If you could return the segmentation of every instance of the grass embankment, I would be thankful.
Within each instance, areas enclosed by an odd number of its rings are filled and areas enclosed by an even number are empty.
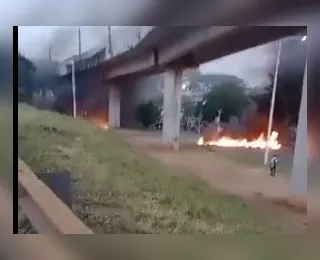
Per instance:
[[[267,233],[271,231],[258,222],[247,207],[237,197],[216,193],[204,182],[192,177],[183,177],[154,159],[136,153],[112,131],[102,131],[95,126],[80,119],[76,120],[50,112],[40,111],[25,105],[19,105],[19,155],[35,172],[46,171],[70,171],[73,176],[75,195],[74,211],[85,223],[97,233]]]

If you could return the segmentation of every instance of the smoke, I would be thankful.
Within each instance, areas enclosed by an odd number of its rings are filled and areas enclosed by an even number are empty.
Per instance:
[[[60,60],[69,57],[78,53],[78,36],[77,29],[78,27],[73,26],[51,27],[39,26],[37,27],[19,27],[19,50],[23,52],[28,57],[32,59],[47,58],[49,57],[49,50],[51,46],[52,57],[53,59]]]
[[[252,88],[257,87],[262,88],[271,84],[272,79],[269,75],[274,73],[277,53],[277,42],[272,42],[267,44],[227,56],[215,61],[210,62],[202,65],[200,69],[205,74],[217,73],[234,75],[242,79]],[[303,71],[304,65],[306,58],[306,42],[301,42],[301,37],[291,37],[282,40],[282,45],[280,65],[280,72],[283,77],[290,77],[291,74],[299,71]]]
[[[79,49],[78,26],[49,27],[41,26],[35,27],[19,27],[19,48],[27,57],[35,59],[42,58],[48,58],[50,46],[51,48],[51,55],[54,60],[62,60],[78,54]],[[108,26],[81,26],[81,49],[82,53],[94,48],[101,47],[105,47],[109,44],[108,39],[109,35],[108,30]],[[123,48],[127,48],[127,45],[133,44],[137,39],[135,27],[119,26],[111,26],[111,32],[114,52],[118,52],[123,50]]]
[[[16,0],[17,8],[11,11],[7,19],[8,23],[13,24],[12,17],[16,18],[14,24],[22,24],[26,26],[38,25],[40,20],[43,25],[57,24],[57,17],[60,24],[73,24],[84,25],[82,29],[82,34],[84,42],[83,50],[89,49],[90,47],[94,47],[107,39],[107,26],[94,26],[98,24],[115,24],[117,25],[140,24],[141,18],[148,17],[147,12],[152,11],[155,6],[154,1],[143,0],[138,3],[125,1],[101,1],[93,5],[92,2],[71,0],[66,3],[58,3],[61,1],[56,1],[48,3],[38,0],[32,0],[25,2]],[[55,29],[49,28],[52,32],[50,36],[46,35],[46,30],[48,30],[48,26],[36,26],[39,28],[38,37],[33,41],[29,41],[29,46],[23,48],[26,55],[31,58],[41,58],[48,57],[49,46],[52,45],[52,54],[55,59],[63,59],[78,53],[77,26],[55,26]],[[35,37],[31,34],[23,37]]]
[[[36,56],[41,57],[45,56],[48,52],[50,46],[51,44],[52,52],[52,57],[54,58],[58,58],[58,59],[65,56],[69,54],[74,55],[77,51],[77,47],[76,49],[78,39],[77,38],[77,28],[75,27],[58,27],[57,30],[56,28],[46,42],[41,44],[42,45],[36,54]]]
[[[200,69],[205,74],[209,74],[213,73],[234,75],[242,79],[247,83],[249,87],[263,87],[270,84],[270,80],[269,73],[272,67],[274,66],[276,53],[275,43],[271,43],[264,45],[260,46],[224,57],[215,61],[210,62],[202,65]]]
[[[302,11],[301,4],[295,2],[287,5],[287,1],[273,0],[241,0],[227,5],[225,1],[199,1],[196,3],[185,3],[181,6],[173,1],[166,0],[160,1],[144,0],[136,2],[122,0],[114,1],[100,1],[94,5],[87,1],[75,0],[70,0],[67,3],[59,0],[48,3],[38,0],[23,1],[21,0],[14,0],[10,1],[4,1],[5,5],[0,3],[0,9],[11,9],[4,13],[4,20],[9,24],[38,25],[40,20],[42,25],[60,24],[72,24],[85,25],[90,27],[99,24],[115,24],[119,26],[125,26],[129,24],[137,25],[154,24],[170,24],[170,26],[185,25],[185,18],[188,17],[188,25],[217,24],[230,24],[230,19],[235,24],[243,23],[250,24],[254,24],[261,21],[262,17],[269,16],[269,21],[271,21],[270,17],[276,15],[280,16],[291,9],[294,15],[296,10]],[[47,56],[50,42],[54,45],[54,56],[58,59],[77,53],[77,40],[75,28],[61,27],[55,31],[49,39],[42,39],[33,46],[39,45],[43,46],[37,55],[31,55],[34,57]],[[106,33],[105,26],[100,26],[89,30],[87,39],[98,44],[104,41]],[[56,23],[58,17],[59,24]],[[293,23],[288,21],[287,24]]]

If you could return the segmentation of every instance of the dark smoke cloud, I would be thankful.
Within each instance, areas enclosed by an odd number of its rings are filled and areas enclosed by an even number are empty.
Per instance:
[[[51,28],[53,27],[39,26],[35,28],[31,27],[19,27],[20,33],[19,32],[20,42],[19,47],[25,54],[31,58],[48,58],[49,49],[51,45],[53,59],[62,60],[70,57],[73,55],[78,54],[78,29],[81,28],[81,49],[82,53],[94,48],[102,46],[104,47],[108,46],[108,26],[66,26]],[[132,26],[111,26],[111,32],[114,52],[117,52],[127,44],[125,44],[128,40],[128,44],[132,41],[137,39],[137,33],[138,27]],[[44,36],[40,36],[42,32]]]
[[[206,73],[232,74],[246,81],[250,87],[263,87],[270,84],[269,72],[271,71],[274,66],[275,62],[276,54],[276,43],[270,43],[265,45],[257,47],[227,56],[218,60],[210,62],[205,64],[201,67],[203,72]]]
[[[205,73],[219,73],[236,75],[244,80],[252,87],[264,87],[270,85],[272,81],[270,74],[273,74],[275,70],[277,51],[277,42],[273,42],[268,44],[230,55],[215,61],[210,62],[202,66],[202,71]],[[307,42],[301,42],[301,36],[291,37],[282,39],[282,44],[280,68],[280,72],[283,77],[290,77],[291,74],[299,72],[303,69],[306,58],[306,50]]]
[[[77,49],[73,48],[76,46],[77,42],[77,31],[76,27],[66,27],[62,26],[64,27],[59,27],[53,31],[52,35],[49,38],[46,42],[41,44],[40,46],[41,46],[39,50],[35,55],[39,57],[48,55],[48,51],[51,44],[52,47],[52,54],[53,58],[58,57],[56,58],[62,57],[69,53],[75,54]]]

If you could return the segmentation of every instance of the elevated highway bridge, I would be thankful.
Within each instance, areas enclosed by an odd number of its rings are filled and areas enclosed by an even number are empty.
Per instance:
[[[164,143],[171,145],[175,150],[179,148],[180,125],[179,114],[181,107],[181,97],[182,71],[188,68],[196,68],[202,63],[220,58],[230,54],[290,36],[307,35],[307,26],[244,26],[156,26],[150,27],[141,39],[116,56],[107,56],[105,46],[92,55],[101,54],[100,58],[96,56],[94,63],[88,66],[84,63],[92,57],[79,59],[75,58],[77,88],[92,91],[96,88],[108,90],[105,97],[108,110],[108,119],[110,127],[119,127],[126,126],[125,121],[129,121],[134,117],[131,98],[140,94],[135,94],[135,87],[142,79],[155,74],[162,74],[164,108],[164,112],[162,136]],[[294,164],[292,178],[293,187],[296,192],[306,194],[306,174],[307,170],[306,161],[306,151],[300,147],[306,147],[306,89],[307,85],[306,78],[304,82]],[[271,22],[274,15],[279,15],[286,10],[274,1],[268,2],[270,9],[265,9],[266,1],[260,1],[262,5],[255,5],[256,9],[246,5],[251,12],[248,18],[252,18],[251,22]],[[71,82],[70,69],[62,69],[61,80],[70,86]],[[229,15],[235,14],[237,5],[232,5]],[[60,66],[70,66],[70,60]],[[259,12],[265,19],[259,20]],[[239,11],[244,13],[244,8],[240,8]],[[229,12],[225,11],[226,18]],[[152,83],[147,86],[151,88]]]
[[[82,55],[82,60],[80,61],[78,56],[73,57],[66,60],[59,66],[67,68],[61,68],[61,76],[64,77],[70,76],[71,70],[71,62],[74,58],[77,73],[84,73],[87,71],[97,71],[102,74],[103,80],[110,80],[137,74],[137,75],[164,72],[167,68],[176,67],[196,67],[203,63],[220,58],[224,56],[257,46],[285,37],[297,35],[305,35],[307,30],[306,26],[157,26],[150,29],[148,33],[136,44],[134,48],[131,47],[127,50],[113,57],[107,57],[106,52],[106,47],[102,47],[88,52],[89,56]],[[90,61],[96,57],[93,63]]]
[[[132,99],[135,94],[134,82],[150,75],[161,73],[164,87],[163,94],[164,106],[162,136],[164,144],[169,144],[175,149],[179,149],[181,97],[182,75],[183,71],[188,68],[197,67],[202,63],[212,60],[237,52],[289,36],[306,35],[308,29],[304,26],[283,26],[279,27],[271,26],[264,27],[258,26],[200,26],[194,27],[180,26],[158,27],[153,27],[134,47],[116,56],[103,61],[88,69],[78,70],[76,76],[78,82],[80,77],[90,79],[84,83],[83,88],[100,88],[107,90],[106,101],[108,105],[108,119],[110,127],[118,127],[127,126],[124,122],[134,118],[134,109]],[[306,88],[307,84],[305,79],[303,91],[297,138],[294,164],[292,178],[292,185],[296,192],[306,194],[307,184],[306,174],[307,170],[307,163],[306,151],[300,148],[306,144],[306,99]],[[70,79],[70,74],[62,75],[62,79]]]

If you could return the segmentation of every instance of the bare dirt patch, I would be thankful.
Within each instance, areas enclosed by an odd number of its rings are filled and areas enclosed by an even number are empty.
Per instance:
[[[161,144],[161,137],[142,132],[122,130],[118,132],[136,149],[162,161],[167,164],[176,167],[182,168],[188,170],[183,172],[190,172],[207,181],[210,185],[216,189],[242,197],[245,202],[245,206],[251,207],[265,221],[276,226],[280,226],[283,233],[305,233],[307,230],[307,215],[306,208],[303,206],[297,208],[284,199],[290,195],[288,180],[280,177],[276,178],[271,178],[265,170],[261,169],[246,167],[217,156],[215,151],[209,153],[208,149],[198,147],[190,142],[182,142],[179,153]]]

